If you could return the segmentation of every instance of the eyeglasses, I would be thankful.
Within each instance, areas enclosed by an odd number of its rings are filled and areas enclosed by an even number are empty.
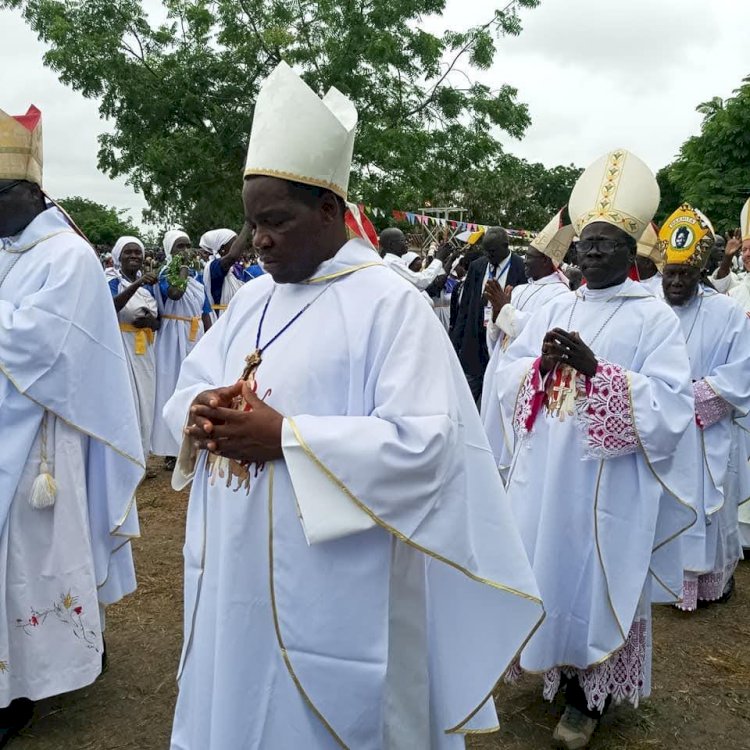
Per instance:
[[[581,254],[585,254],[596,249],[605,254],[613,254],[617,247],[625,243],[618,240],[605,240],[579,240],[576,245],[576,251]]]

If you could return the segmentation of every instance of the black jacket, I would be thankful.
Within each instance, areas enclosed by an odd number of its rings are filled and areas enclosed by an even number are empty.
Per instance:
[[[489,261],[486,256],[475,260],[469,268],[463,288],[463,293],[459,304],[455,324],[450,336],[465,373],[469,375],[482,376],[490,359],[486,343],[486,330],[484,324],[484,303],[482,299],[482,288]],[[505,284],[513,287],[527,283],[523,261],[517,255],[511,254],[511,259]]]

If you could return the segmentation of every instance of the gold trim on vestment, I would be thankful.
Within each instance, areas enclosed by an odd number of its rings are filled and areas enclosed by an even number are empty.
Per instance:
[[[604,579],[607,596],[608,604],[617,624],[619,630],[624,643],[628,638],[616,612],[610,592],[610,587],[599,541],[598,514],[599,496],[601,480],[605,464],[605,459],[600,459],[596,482],[594,504],[594,530],[595,544],[598,558]]]
[[[25,397],[42,408],[50,412],[55,418],[60,420],[65,424],[83,434],[91,438],[100,442],[111,449],[119,455],[142,469],[145,475],[146,466],[134,457],[130,456],[106,440],[86,430],[64,418],[55,411],[32,397],[27,393],[22,391],[20,387],[7,370],[1,361],[0,363],[0,372],[5,375],[18,392]],[[127,536],[117,534],[129,515],[135,500],[135,490],[125,510],[125,512],[112,531],[108,532],[113,536]]]
[[[223,311],[229,308],[227,304],[217,304],[215,305],[211,305],[211,309],[214,311]]]
[[[276,602],[274,580],[274,575],[273,490],[275,465],[272,461],[269,466],[268,489],[268,519],[269,529],[268,533],[269,575],[270,598],[275,632],[282,658],[292,680],[303,699],[313,713],[321,722],[341,748],[348,750],[348,747],[314,704],[303,687],[293,667],[281,633]]]
[[[312,278],[302,282],[304,284],[311,284],[320,283],[345,276],[366,268],[376,266],[381,266],[385,267],[384,263],[377,261],[373,261],[350,267],[334,273]]]
[[[3,250],[10,254],[21,254],[31,249],[40,243],[59,235],[66,233],[70,233],[78,236],[74,230],[70,228],[65,229],[60,229],[35,240],[31,243],[18,248],[4,247]]]
[[[661,580],[661,578],[655,573],[651,567],[649,567],[649,572],[659,585],[671,595],[674,597],[676,602],[681,602],[682,598],[679,594],[675,592]]]
[[[545,617],[542,600],[536,597],[498,582],[478,576],[459,564],[415,542],[396,529],[385,522],[364,503],[352,493],[349,489],[316,455],[305,441],[293,419],[287,416],[286,420],[291,428],[298,443],[308,457],[358,508],[364,512],[378,525],[400,541],[426,555],[455,569],[473,581],[535,603],[542,607],[542,612],[535,626],[521,647],[518,653],[522,650],[541,624]],[[444,731],[449,734],[462,732],[461,727],[467,723],[479,712],[493,692],[507,670],[507,666],[503,673],[488,694],[470,714],[456,725]]]
[[[329,190],[339,196],[345,201],[347,200],[347,190],[340,186],[332,182],[318,179],[280,170],[249,167],[244,170],[244,177],[259,176],[263,176],[272,177],[288,181],[291,181],[323,188]]]
[[[181,321],[190,323],[190,329],[188,335],[188,340],[191,342],[196,342],[201,320],[201,316],[182,316],[171,314],[162,314],[162,319]]]
[[[155,338],[153,329],[146,327],[139,328],[131,324],[120,322],[119,327],[120,331],[124,333],[133,333],[135,338],[134,349],[135,354],[141,356],[146,354],[149,345],[153,345]]]
[[[648,456],[638,430],[637,423],[632,394],[632,383],[630,371],[624,371],[628,382],[628,396],[632,421],[633,430],[647,466],[652,474],[664,491],[670,495],[681,505],[688,509],[693,515],[693,521],[688,525],[657,545],[652,549],[652,553],[665,546],[694,526],[698,519],[697,511],[688,503],[681,498],[666,485],[655,470]]]

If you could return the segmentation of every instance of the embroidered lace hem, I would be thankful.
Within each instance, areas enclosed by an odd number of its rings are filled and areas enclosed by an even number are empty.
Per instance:
[[[728,583],[735,571],[738,562],[734,562],[722,569],[698,576],[688,574],[685,578],[683,586],[683,596],[682,601],[674,606],[683,611],[696,611],[699,601],[711,602],[719,600],[722,596]]]
[[[646,619],[634,621],[627,639],[623,647],[601,664],[586,670],[568,667],[556,667],[545,672],[544,677],[543,695],[546,700],[553,701],[563,682],[563,678],[577,677],[586,697],[589,710],[603,711],[610,695],[614,704],[628,702],[637,708],[640,700],[644,695],[648,629]],[[517,660],[505,672],[504,681],[510,684],[517,682],[524,672]]]

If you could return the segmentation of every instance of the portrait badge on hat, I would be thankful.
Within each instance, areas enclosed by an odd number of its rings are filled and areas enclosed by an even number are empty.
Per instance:
[[[711,248],[714,243],[714,233],[712,225],[704,214],[685,203],[678,209],[665,221],[659,234],[659,245],[665,257],[665,264],[670,265],[687,265],[702,268],[709,256]]]

